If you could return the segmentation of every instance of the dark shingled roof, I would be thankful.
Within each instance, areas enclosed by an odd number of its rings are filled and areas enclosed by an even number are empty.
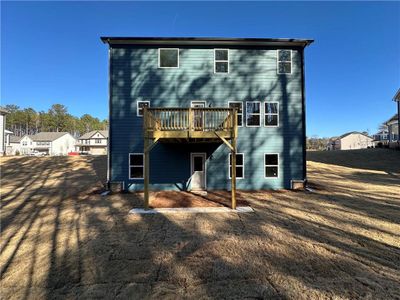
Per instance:
[[[41,132],[34,135],[28,136],[34,141],[53,141],[67,134],[70,134],[67,132]]]
[[[395,101],[400,101],[400,90],[399,88],[393,99]]]
[[[106,130],[93,130],[95,131],[91,131],[82,135],[79,139],[89,139],[98,132],[106,138],[108,138],[108,131]]]
[[[398,117],[398,115],[397,114],[393,115],[390,119],[383,123],[386,124],[387,124],[393,121],[397,121]]]
[[[10,135],[10,143],[19,143],[22,138],[22,137],[17,136],[13,135]]]
[[[137,45],[228,45],[251,46],[291,46],[306,47],[315,41],[311,39],[277,38],[238,38],[216,37],[101,37],[102,42],[112,45],[134,44]]]

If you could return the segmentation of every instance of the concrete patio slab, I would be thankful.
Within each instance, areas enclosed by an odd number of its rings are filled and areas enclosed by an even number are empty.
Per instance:
[[[230,208],[224,207],[193,207],[171,208],[162,208],[148,209],[148,210],[141,208],[135,208],[130,210],[128,214],[158,214],[191,213],[245,213],[254,212],[254,209],[249,206],[241,206],[234,210]]]

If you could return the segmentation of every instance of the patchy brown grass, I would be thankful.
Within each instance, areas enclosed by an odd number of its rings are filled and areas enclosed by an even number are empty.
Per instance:
[[[101,157],[2,158],[1,167],[2,177],[1,224],[2,228],[0,261],[1,273],[1,298],[6,299],[36,298],[43,299],[62,297],[75,298],[221,298],[327,298],[332,299],[353,298],[384,299],[400,297],[400,178],[400,152],[380,150],[358,152],[310,153],[309,158],[309,178],[315,193],[287,191],[263,192],[241,192],[257,213],[239,214],[190,214],[129,216],[127,210],[142,203],[141,194],[120,194],[102,197],[96,191],[101,189],[105,174],[105,159]]]

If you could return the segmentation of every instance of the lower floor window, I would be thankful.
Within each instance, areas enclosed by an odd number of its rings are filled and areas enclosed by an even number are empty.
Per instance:
[[[236,177],[237,179],[241,179],[244,178],[244,157],[243,153],[237,153],[236,156]],[[229,154],[229,178],[233,177],[232,176],[232,154]]]
[[[274,177],[278,177],[279,171],[279,155],[277,154],[265,154],[264,160],[265,170],[265,177],[267,178]]]
[[[143,179],[144,177],[144,154],[142,153],[130,153],[129,156],[129,178],[132,179]]]

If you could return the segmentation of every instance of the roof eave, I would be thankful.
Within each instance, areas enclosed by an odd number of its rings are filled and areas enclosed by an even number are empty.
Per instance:
[[[400,87],[397,92],[393,98],[393,101],[395,101],[399,102],[400,100]]]
[[[210,46],[214,45],[237,46],[285,46],[306,47],[315,41],[311,39],[294,39],[282,38],[278,39],[270,38],[175,38],[163,37],[158,38],[144,37],[101,37],[101,41],[110,45],[197,45]]]

